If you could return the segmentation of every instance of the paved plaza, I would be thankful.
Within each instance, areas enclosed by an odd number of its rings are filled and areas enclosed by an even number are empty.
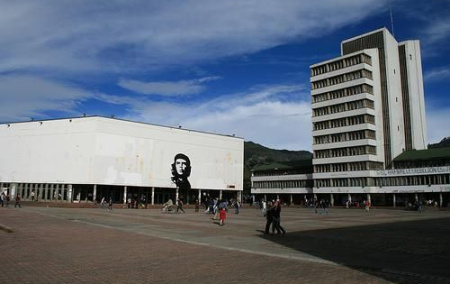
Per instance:
[[[412,211],[385,209],[373,209],[368,213],[361,209],[331,209],[327,215],[315,214],[313,210],[302,208],[282,208],[282,224],[287,231],[285,236],[263,236],[265,220],[255,208],[244,208],[238,216],[231,209],[225,226],[218,226],[218,222],[211,219],[212,215],[187,209],[185,214],[163,214],[157,209],[138,210],[134,209],[64,208],[33,207],[25,205],[21,208],[0,208],[0,283],[340,283],[450,283],[450,211],[427,210],[422,213]]]

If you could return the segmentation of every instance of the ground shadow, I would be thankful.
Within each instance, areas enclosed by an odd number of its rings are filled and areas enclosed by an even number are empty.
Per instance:
[[[293,249],[359,270],[396,283],[450,283],[450,218],[436,219],[350,227],[309,231],[289,232],[284,236],[269,236],[264,238]]]

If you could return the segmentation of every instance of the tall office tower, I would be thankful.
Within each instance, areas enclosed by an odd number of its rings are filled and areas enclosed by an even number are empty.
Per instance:
[[[373,178],[375,170],[390,168],[394,158],[406,150],[425,149],[427,144],[422,72],[421,67],[420,46],[418,41],[407,41],[399,44],[387,29],[383,28],[372,32],[343,41],[341,45],[341,57],[311,65],[311,81],[313,136],[313,158],[315,187],[355,187],[374,186]]]

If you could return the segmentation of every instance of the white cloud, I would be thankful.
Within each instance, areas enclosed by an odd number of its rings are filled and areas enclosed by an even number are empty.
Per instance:
[[[429,45],[434,44],[439,41],[449,38],[450,30],[450,23],[448,20],[448,15],[446,15],[445,18],[441,18],[441,19],[434,17],[432,19],[428,18],[427,20],[429,21],[424,30],[422,31],[425,36],[425,40]]]
[[[424,81],[428,82],[435,81],[439,81],[448,80],[450,77],[450,68],[448,67],[440,67],[442,68],[437,68],[430,70],[427,71],[424,75]]]
[[[253,141],[272,148],[295,150],[311,150],[311,113],[308,90],[303,86],[281,86],[266,86],[257,88],[246,93],[242,93],[220,97],[200,104],[192,105],[185,105],[165,103],[137,104],[133,106],[132,114],[128,119],[176,127],[181,126],[186,129],[190,129],[228,135],[234,134],[248,141]]]
[[[175,82],[144,82],[135,80],[131,80],[121,79],[118,84],[120,86],[123,88],[144,94],[150,94],[166,96],[175,96],[195,94],[201,93],[206,88],[201,84],[211,81],[219,79],[219,77],[206,77],[195,80],[186,80]]]
[[[0,121],[8,121],[27,120],[32,117],[43,116],[42,112],[49,110],[62,110],[66,112],[70,112],[76,107],[78,102],[95,97],[95,94],[67,84],[29,76],[4,76],[0,78],[0,95],[1,99],[0,110]]]
[[[294,40],[302,40],[318,36],[349,23],[355,22],[378,10],[386,8],[385,1],[368,0],[314,1],[285,0],[281,3],[268,0],[249,0],[217,1],[199,0],[173,1],[124,1],[120,0],[98,1],[71,1],[43,0],[41,1],[18,1],[2,2],[0,12],[0,72],[7,72],[13,70],[45,70],[59,75],[63,72],[127,72],[131,70],[158,70],[175,65],[186,65],[233,55],[245,54],[276,46]]]

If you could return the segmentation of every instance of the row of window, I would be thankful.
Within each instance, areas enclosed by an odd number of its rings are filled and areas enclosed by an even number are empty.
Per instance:
[[[351,156],[364,155],[371,154],[375,155],[376,153],[376,147],[374,146],[365,145],[365,146],[348,147],[344,148],[329,149],[323,150],[318,150],[314,151],[314,159],[329,158]]]
[[[339,84],[342,83],[355,80],[362,78],[366,78],[371,79],[373,78],[372,73],[371,71],[364,69],[340,75],[329,78],[328,78],[314,82],[312,82],[311,89],[317,89],[326,87]]]
[[[312,99],[313,103],[316,103],[324,101],[336,99],[363,93],[373,94],[373,87],[369,85],[365,84],[361,84],[363,85],[359,85],[334,91],[314,95]]]
[[[372,162],[368,161],[370,162],[363,162],[341,163],[332,164],[320,165],[316,165],[314,168],[316,173],[333,172],[357,171],[374,170],[379,170],[383,169],[383,165],[382,163]]]
[[[366,108],[374,109],[374,102],[370,100],[366,99],[362,99],[364,100],[361,100],[349,102],[318,108],[313,110],[313,116],[320,116],[349,111],[357,109]]]
[[[316,187],[354,187],[375,186],[379,187],[400,186],[416,186],[448,184],[450,183],[450,174],[442,174],[440,175],[414,176],[394,177],[372,178],[354,178],[332,179],[317,179],[314,181]]]
[[[372,62],[371,57],[366,54],[359,54],[354,56],[350,57],[337,61],[336,61],[312,68],[311,69],[311,76],[315,76],[319,75],[344,68],[362,63],[366,63],[372,66]]]
[[[384,186],[404,186],[423,185],[442,184],[446,184],[450,183],[450,175],[446,174],[440,174],[442,175],[416,176],[394,177],[375,178],[375,186],[383,187]]]
[[[255,171],[251,174],[254,176],[275,176],[288,175],[305,174],[309,174],[312,172],[312,168],[310,167],[303,167],[305,168],[298,169],[294,169],[281,171],[277,170],[265,171]]]
[[[261,189],[261,188],[268,189],[274,189],[295,188],[302,188],[311,187],[312,185],[312,180],[293,180],[291,181],[257,181],[253,182],[253,187]]]
[[[366,114],[364,115],[355,116],[343,118],[313,123],[313,128],[316,132],[316,130],[321,130],[333,128],[343,127],[355,125],[362,124],[366,123],[375,124],[375,120],[374,116]]]
[[[361,131],[357,131],[341,133],[326,135],[318,136],[314,137],[314,144],[320,144],[333,143],[351,141],[365,139],[376,139],[375,132],[376,131],[370,130],[359,130]]]
[[[321,187],[362,187],[367,186],[367,178],[361,177],[363,178],[355,178],[335,179],[331,179],[315,180],[316,187],[320,188]]]

